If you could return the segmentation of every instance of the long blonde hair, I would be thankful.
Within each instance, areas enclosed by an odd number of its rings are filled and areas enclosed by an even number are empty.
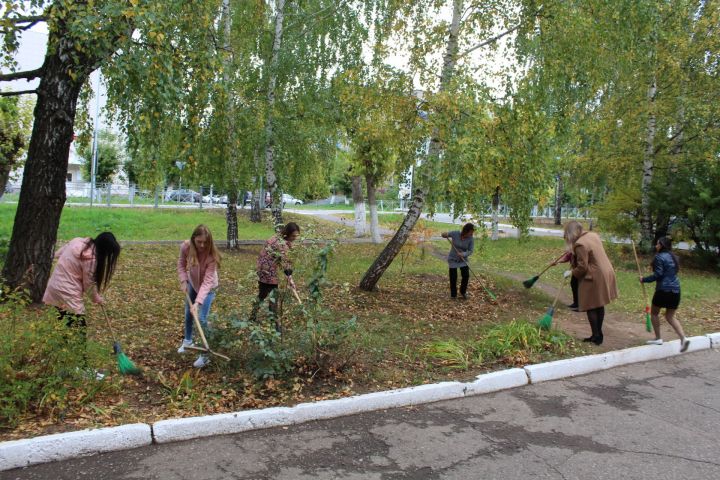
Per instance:
[[[207,241],[207,248],[208,254],[212,256],[216,263],[218,268],[220,268],[221,255],[214,243],[212,235],[210,231],[206,225],[200,223],[194,230],[190,239],[190,246],[188,252],[187,260],[188,265],[195,265],[198,263],[197,256],[197,250],[194,241],[196,237],[205,235]]]
[[[564,228],[564,239],[569,245],[573,245],[583,233],[583,229],[582,224],[574,220],[567,223]]]

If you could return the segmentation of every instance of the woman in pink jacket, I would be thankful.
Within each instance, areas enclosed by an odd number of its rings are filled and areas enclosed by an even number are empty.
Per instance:
[[[121,248],[113,234],[109,232],[103,232],[94,239],[90,238],[74,238],[56,252],[54,257],[58,259],[57,264],[51,275],[43,297],[43,303],[54,306],[58,312],[58,317],[70,328],[75,329],[84,345],[86,337],[86,327],[85,308],[83,297],[85,293],[92,293],[93,303],[102,304],[104,300],[100,293],[106,289],[114,273]]]
[[[212,303],[215,297],[215,289],[218,285],[218,270],[220,263],[220,253],[214,244],[211,232],[205,225],[198,225],[193,232],[190,240],[182,242],[177,267],[181,290],[189,296],[192,305],[188,305],[186,300],[185,313],[184,339],[177,353],[185,353],[185,347],[192,345],[193,323],[191,308],[198,317],[203,328],[207,329],[207,318]],[[203,368],[211,361],[207,355],[200,355],[192,365],[197,368]]]

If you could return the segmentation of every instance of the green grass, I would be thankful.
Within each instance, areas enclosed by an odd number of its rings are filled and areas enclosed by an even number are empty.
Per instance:
[[[193,229],[200,223],[207,224],[216,239],[225,238],[226,224],[224,210],[220,209],[175,209],[84,207],[77,207],[69,205],[63,209],[58,235],[58,240],[67,240],[81,236],[94,236],[103,231],[111,231],[122,241],[133,240],[137,241],[164,240],[181,240],[189,237]],[[267,222],[259,223],[251,223],[246,215],[238,214],[239,238],[244,239],[266,239],[273,231]],[[0,206],[0,237],[9,238],[13,225],[16,205],[3,203]]]

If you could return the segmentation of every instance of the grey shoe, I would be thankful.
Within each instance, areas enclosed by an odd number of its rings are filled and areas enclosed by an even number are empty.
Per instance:
[[[198,368],[203,368],[209,364],[210,363],[210,359],[209,357],[204,355],[200,355],[193,364],[193,367]]]
[[[192,346],[194,345],[192,341],[183,340],[183,341],[180,347],[178,348],[177,353],[181,354],[186,353],[186,351],[185,347]]]
[[[683,339],[682,343],[681,341],[681,347],[680,351],[681,353],[687,351],[688,347],[689,347],[690,341],[686,339]]]

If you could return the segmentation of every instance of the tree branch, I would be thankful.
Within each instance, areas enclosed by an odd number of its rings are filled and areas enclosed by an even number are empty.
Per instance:
[[[14,91],[0,91],[0,97],[15,96],[17,96],[25,94],[38,94],[38,90],[36,89],[32,89],[34,90]]]
[[[6,34],[14,30],[24,31],[28,30],[37,24],[41,22],[46,22],[48,17],[41,15],[34,16],[25,16],[10,18],[6,16],[5,20],[15,27],[8,30],[3,29],[1,33]],[[24,25],[18,25],[20,24],[26,24]]]
[[[44,71],[43,66],[35,70],[16,72],[5,74],[0,74],[0,82],[5,81],[10,81],[14,80],[25,79],[29,81],[37,78],[41,77]]]
[[[478,49],[479,49],[495,42],[519,29],[523,24],[522,20],[520,23],[509,29],[474,46],[462,53],[457,56],[457,59],[459,59]],[[543,11],[543,7],[541,7],[533,13],[532,18],[538,17]]]

